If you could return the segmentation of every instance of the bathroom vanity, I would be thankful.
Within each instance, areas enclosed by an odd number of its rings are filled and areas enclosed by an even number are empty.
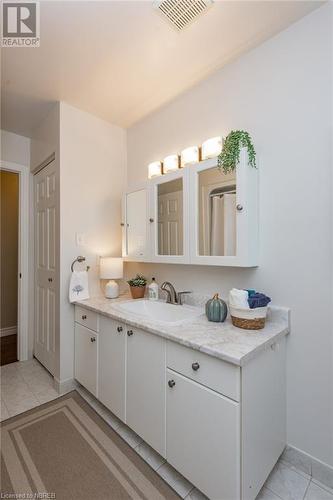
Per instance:
[[[229,320],[222,324],[211,323],[195,308],[192,318],[172,320],[173,312],[170,308],[169,321],[160,321],[155,318],[153,309],[145,315],[132,309],[128,297],[112,301],[100,297],[75,304],[75,378],[192,483],[212,500],[254,499],[286,445],[285,356],[285,337],[289,330],[288,310],[278,309],[271,311],[265,329],[257,332],[240,330],[232,326]],[[188,308],[163,303],[162,307]],[[191,316],[191,307],[186,312]]]

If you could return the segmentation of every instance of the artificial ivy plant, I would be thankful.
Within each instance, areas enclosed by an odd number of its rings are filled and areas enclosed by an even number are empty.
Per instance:
[[[227,174],[235,170],[236,167],[240,160],[240,151],[242,147],[246,147],[248,152],[248,165],[256,169],[256,153],[253,145],[252,140],[248,132],[241,130],[236,130],[229,133],[224,142],[223,148],[218,158],[218,168],[226,174]]]

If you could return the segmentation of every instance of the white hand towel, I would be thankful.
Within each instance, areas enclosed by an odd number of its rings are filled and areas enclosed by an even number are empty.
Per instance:
[[[248,298],[248,292],[245,290],[234,289],[230,290],[229,295],[229,305],[236,308],[242,308],[249,309]]]
[[[87,271],[74,271],[71,276],[69,290],[69,300],[71,303],[80,300],[88,299],[89,297],[88,279],[88,275]]]

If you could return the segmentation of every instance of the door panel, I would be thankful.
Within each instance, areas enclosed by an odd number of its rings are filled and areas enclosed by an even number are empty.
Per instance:
[[[211,499],[227,500],[240,498],[240,413],[239,404],[220,395],[207,388],[168,369],[167,376],[167,461]],[[170,388],[168,381],[173,381]]]
[[[98,391],[100,401],[124,422],[125,420],[125,393],[126,387],[125,383],[126,373],[126,329],[125,325],[109,318],[100,317],[100,335],[99,352],[99,386]]]
[[[97,386],[98,346],[98,335],[86,328],[78,324],[75,324],[75,379],[77,380],[94,395],[98,397]]]
[[[35,222],[35,342],[35,357],[54,375],[56,356],[57,312],[58,304],[57,261],[58,257],[57,234],[58,203],[57,198],[56,168],[55,161],[53,161],[34,176]]]
[[[158,234],[159,243],[158,252],[161,255],[183,255],[183,192],[179,191],[161,195],[158,198],[159,207]]]
[[[140,257],[142,258],[146,256],[148,247],[147,240],[148,236],[147,231],[147,194],[146,189],[143,189],[126,194],[126,212],[127,234],[127,253],[128,257]]]
[[[126,408],[126,423],[146,441],[151,446],[163,456],[165,456],[165,375],[166,341],[156,336],[150,334],[138,329],[128,329],[134,333],[127,337],[127,385]]]

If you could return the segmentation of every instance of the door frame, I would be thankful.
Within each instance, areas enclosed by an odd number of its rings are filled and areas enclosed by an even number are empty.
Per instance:
[[[29,317],[29,249],[30,197],[30,186],[31,176],[29,166],[1,160],[0,165],[1,170],[17,173],[19,176],[19,234],[18,257],[18,282],[17,286],[18,294],[18,307],[17,330],[18,339],[17,346],[17,357],[19,361],[24,361],[28,359]],[[21,279],[19,276],[21,272]]]

